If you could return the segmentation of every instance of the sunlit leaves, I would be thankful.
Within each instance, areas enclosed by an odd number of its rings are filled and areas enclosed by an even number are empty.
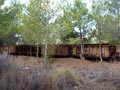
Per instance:
[[[12,5],[8,7],[4,7],[1,11],[2,11],[1,14],[3,16],[0,16],[1,17],[0,19],[1,23],[0,21],[1,26],[0,29],[1,36],[0,34],[0,39],[2,40],[3,44],[8,44],[6,45],[11,44],[16,44],[17,40],[18,39],[14,36],[18,33],[18,26],[20,22],[19,23],[18,14],[22,11],[20,9],[21,5],[17,2],[15,2],[11,4]]]

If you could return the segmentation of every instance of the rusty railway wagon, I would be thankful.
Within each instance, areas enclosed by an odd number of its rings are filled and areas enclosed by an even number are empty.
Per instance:
[[[64,44],[57,44],[55,45],[48,45],[48,54],[53,57],[79,57],[80,55],[81,47],[80,45]],[[37,54],[39,55],[37,56],[42,57],[43,54],[44,56],[44,45],[35,46],[33,45],[18,45],[14,46],[0,46],[0,52],[4,51],[5,50],[9,50],[9,52],[13,55],[19,55],[32,56],[36,56]],[[102,49],[101,47],[102,55],[101,53],[102,58],[110,58],[111,56],[115,56],[115,58],[120,59],[120,45],[115,45],[103,44],[101,45]],[[99,58],[100,54],[100,51],[99,44],[84,44],[84,48],[83,52],[84,50],[83,54],[84,52],[84,57],[89,59],[91,58],[95,59]],[[37,52],[38,50],[38,53]]]
[[[48,45],[48,54],[54,57],[70,57],[71,55],[70,51],[71,53],[71,45],[67,44],[57,44],[55,45]],[[41,52],[43,56],[44,54],[44,46],[42,46],[42,52]]]
[[[41,46],[39,46],[38,47],[33,45],[16,45],[16,46],[13,46],[15,48],[15,52],[14,52],[15,55],[36,56],[38,54],[39,57],[41,56]],[[39,51],[37,52],[37,51]],[[38,50],[37,50],[38,49]]]
[[[86,44],[84,45],[83,54],[85,58],[99,58],[100,54],[100,49],[98,44]],[[106,44],[102,44],[101,46],[102,48],[101,52],[102,50],[102,54],[101,54],[103,58],[108,58],[109,56],[109,45]],[[72,53],[73,51],[72,56],[76,57],[80,57],[79,56],[81,52],[80,53],[81,46],[79,45],[73,45],[72,50],[73,50]]]

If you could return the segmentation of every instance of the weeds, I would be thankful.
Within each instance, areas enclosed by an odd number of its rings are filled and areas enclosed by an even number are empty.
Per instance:
[[[23,67],[21,67],[14,63],[9,60],[9,57],[5,58],[2,56],[0,56],[0,90],[120,90],[120,81],[119,77],[120,72],[119,65],[113,66],[113,64],[109,63],[98,63],[95,68],[91,68],[88,66],[81,66],[81,68],[77,69],[78,68],[72,69],[74,68],[53,68],[48,72],[41,68],[42,69],[37,69],[37,71],[31,70],[31,68],[27,67],[30,69],[24,69],[23,71]]]

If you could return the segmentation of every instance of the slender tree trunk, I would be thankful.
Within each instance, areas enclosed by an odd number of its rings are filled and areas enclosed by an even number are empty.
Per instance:
[[[47,24],[46,22],[47,30],[45,33],[45,39],[44,37],[45,41],[44,53],[43,64],[44,66],[43,67],[46,71],[47,74],[50,70],[51,68],[51,66],[48,60],[49,60],[48,55],[48,44],[49,36],[48,38],[49,34],[49,28],[50,30],[49,26],[49,22]],[[48,17],[48,21],[50,20]]]
[[[102,46],[100,42],[99,46],[100,52],[100,61],[102,62],[103,61],[102,56]]]
[[[45,50],[44,57],[44,62],[46,62],[47,58],[47,56],[48,44],[46,42],[45,46]]]
[[[38,60],[39,50],[39,45],[37,43],[37,51],[36,56]]]
[[[49,71],[50,70],[50,66],[48,62],[47,61],[48,57],[47,59],[48,53],[48,44],[46,42],[44,49],[44,54],[43,65],[45,66],[43,66],[46,71]]]
[[[84,49],[83,38],[82,34],[81,27],[79,27],[80,33],[80,44],[81,48],[80,49],[80,59],[85,60],[84,55]]]
[[[119,16],[118,17],[118,39],[120,36],[120,25],[119,27],[120,23],[119,20]],[[119,10],[119,6],[117,4],[117,14],[118,16],[120,12]],[[118,2],[117,1],[117,3],[118,3]]]
[[[101,46],[102,42],[101,39],[102,35],[101,28],[102,30],[102,25],[100,23],[99,35],[99,46],[100,58],[101,63],[103,61],[102,56],[102,44]]]
[[[30,56],[32,56],[32,48],[30,44]]]
[[[80,58],[83,60],[85,60],[84,55],[84,45],[85,44],[81,43],[81,49]]]
[[[8,52],[7,50],[8,56],[10,56],[11,50],[11,45],[8,46]]]

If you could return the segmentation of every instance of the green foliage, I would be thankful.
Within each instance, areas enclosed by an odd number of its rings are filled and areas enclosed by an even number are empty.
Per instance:
[[[117,0],[116,1],[110,0],[111,1],[103,0],[101,2],[101,0],[99,1],[96,3],[95,1],[93,5],[94,5],[92,12],[93,10],[93,18],[95,21],[96,29],[97,33],[95,34],[98,36],[94,36],[98,38],[98,42],[100,38],[102,42],[103,43],[110,43],[110,44],[112,43],[117,44],[115,43],[120,43],[119,37],[120,33],[119,18],[118,19],[119,15],[120,12],[118,12],[117,7],[118,7]],[[116,7],[115,4],[115,2],[116,3]]]
[[[0,43],[7,44],[15,44],[18,40],[19,38],[20,43],[29,44],[37,44],[35,43],[41,44],[50,43],[48,44],[67,43],[72,43],[70,44],[79,43],[80,36],[81,37],[83,38],[85,43],[99,43],[100,39],[102,43],[120,43],[120,14],[120,8],[119,6],[120,4],[118,0],[93,0],[93,4],[91,12],[90,13],[88,8],[87,10],[86,4],[83,3],[82,0],[73,0],[73,4],[71,4],[66,1],[60,1],[60,3],[55,3],[55,1],[45,0],[44,1],[38,0],[30,0],[30,4],[26,5],[21,5],[18,1],[14,0],[11,4],[11,6],[9,7],[5,7],[4,9],[0,8]],[[1,0],[0,2],[0,6],[2,6],[5,0]],[[17,34],[21,36],[21,37],[16,38],[15,35]],[[76,32],[75,28],[79,29]]]
[[[88,10],[83,2],[82,4],[82,1],[78,0],[74,0],[74,5],[72,5],[68,3],[67,4],[63,9],[63,13],[64,12],[63,16],[58,17],[57,20],[58,26],[60,31],[61,31],[59,35],[60,35],[60,38],[63,43],[72,43],[70,44],[74,43],[78,43],[79,42],[79,38],[80,34],[78,30],[76,33],[75,29],[77,26],[77,28],[81,27],[85,29],[83,31],[82,33],[86,32],[88,30],[85,28],[84,27],[88,25],[85,23],[88,23],[87,18],[88,12]]]
[[[17,14],[18,15],[20,11],[20,7],[21,5],[19,3],[15,2],[13,3],[12,3],[10,7],[5,7],[5,8],[1,10],[1,15],[2,13],[0,20],[1,20],[0,25],[0,30],[1,36],[0,34],[0,39],[3,44],[8,44],[6,45],[11,44],[15,44],[18,39],[18,38],[15,37],[15,36],[18,32],[19,19],[17,18]]]
[[[0,0],[0,6],[2,6],[4,4],[5,0]]]
[[[42,44],[49,43],[53,43],[55,34],[56,34],[56,31],[54,27],[55,25],[55,23],[51,22],[54,17],[56,13],[56,10],[51,9],[50,6],[50,1],[46,0],[42,1],[36,0],[37,1],[31,0],[30,0],[30,4],[29,6],[24,9],[26,9],[26,13],[24,14],[22,18],[23,22],[22,28],[23,26],[21,33],[23,37],[23,39],[26,43],[30,43],[35,44],[35,43]]]

